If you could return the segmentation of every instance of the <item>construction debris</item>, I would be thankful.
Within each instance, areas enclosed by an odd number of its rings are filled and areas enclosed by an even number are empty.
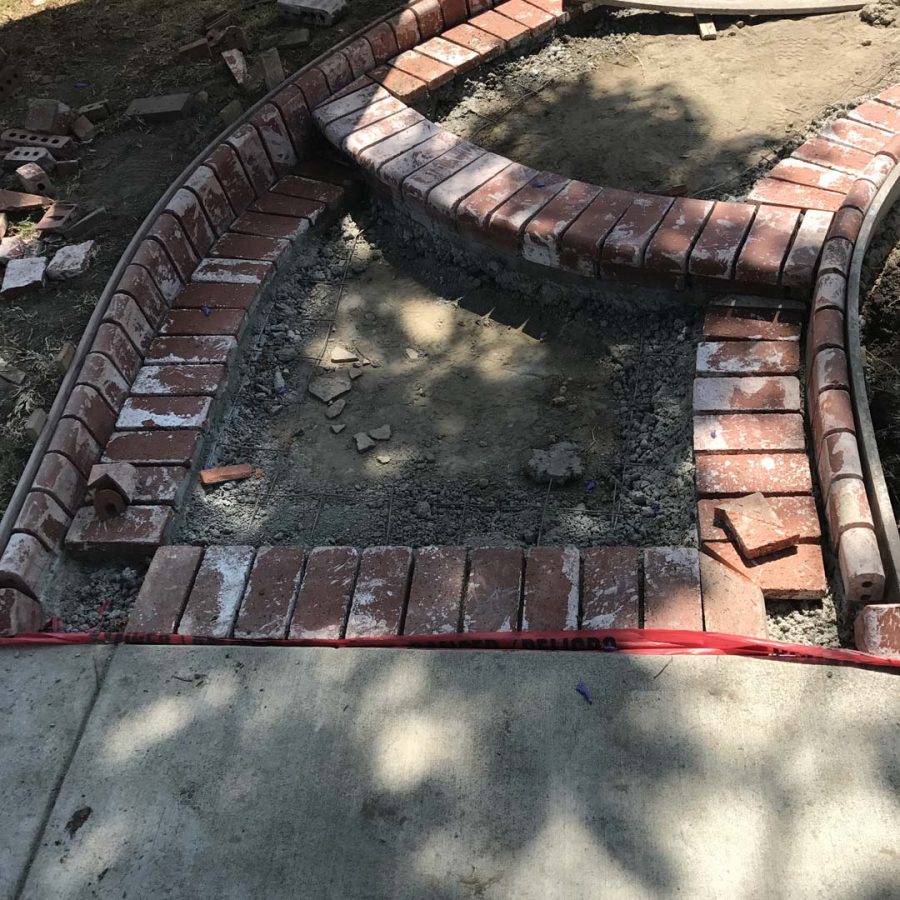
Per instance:
[[[375,440],[381,441],[385,441],[390,439],[392,435],[391,427],[388,423],[369,431],[369,436]]]
[[[283,50],[294,49],[305,46],[310,42],[310,33],[308,28],[296,28],[280,34],[268,36],[260,41],[259,46],[261,50],[265,50],[275,47]]]
[[[42,218],[36,225],[37,230],[46,233],[66,233],[71,225],[76,221],[79,210],[77,205],[72,203],[53,203],[47,210]]]
[[[351,390],[351,381],[344,373],[329,373],[312,379],[307,390],[315,397],[326,403],[330,403]]]
[[[0,133],[0,144],[7,149],[18,147],[36,147],[45,149],[52,153],[56,159],[71,158],[75,152],[75,143],[72,137],[58,134],[52,135],[46,135],[22,129],[8,129]]]
[[[236,83],[245,90],[249,88],[251,81],[250,74],[246,58],[240,50],[234,49],[224,51],[221,55],[233,77]]]
[[[96,130],[93,124],[87,117],[80,115],[75,118],[70,127],[71,131],[79,141],[83,143],[91,141],[96,136]]]
[[[69,129],[75,116],[70,107],[54,99],[30,99],[24,123],[24,128],[29,131],[52,135],[59,134],[65,134]]]
[[[66,340],[55,355],[53,361],[54,368],[61,374],[65,374],[71,366],[74,360],[77,348],[73,342]]]
[[[717,30],[713,18],[708,15],[695,14],[695,18],[698,28],[701,40],[716,40],[717,36]]]
[[[45,170],[40,166],[35,163],[26,163],[15,170],[24,191],[51,196],[56,192],[53,184]]]
[[[27,437],[33,441],[37,441],[47,422],[48,417],[45,410],[39,408],[32,411],[24,425],[24,430]]]
[[[101,521],[106,521],[123,513],[134,500],[137,493],[138,471],[134,465],[124,462],[93,465],[88,480],[88,490],[93,492],[93,503],[96,514]]]
[[[262,52],[258,55],[257,60],[261,68],[263,77],[267,90],[272,90],[284,81],[285,74],[282,62],[277,48],[271,48]]]
[[[90,104],[84,105],[77,110],[78,115],[83,116],[95,125],[109,118],[110,112],[108,102],[104,100]]]
[[[167,122],[185,118],[189,115],[193,108],[193,95],[189,93],[181,93],[154,97],[135,99],[129,106],[125,113],[127,118],[137,118],[147,122]]]
[[[278,0],[277,7],[283,17],[317,25],[331,26],[343,16],[347,7],[346,0]]]
[[[7,264],[0,292],[5,300],[44,286],[47,262],[45,257],[29,257],[18,259],[11,259]]]
[[[71,240],[76,240],[84,237],[93,232],[104,220],[107,212],[106,208],[101,206],[89,212],[67,228],[66,233],[67,237]]]
[[[53,171],[57,164],[55,159],[49,151],[43,148],[29,147],[19,147],[11,150],[4,156],[3,165],[4,169],[14,170],[25,164],[32,163],[39,165],[47,171]]]
[[[95,241],[90,240],[83,243],[66,246],[57,251],[47,268],[47,277],[54,280],[67,280],[78,276],[87,271],[96,253]]]
[[[354,440],[356,444],[356,448],[358,452],[363,453],[375,447],[375,441],[370,438],[369,435],[364,432],[359,432],[354,435]]]
[[[0,240],[0,267],[5,266],[10,260],[19,259],[27,256],[27,246],[21,238],[17,237],[5,237]]]
[[[204,486],[208,486],[226,482],[243,480],[254,475],[254,468],[249,464],[236,464],[234,465],[223,466],[206,469],[200,471],[200,481]]]
[[[178,56],[181,61],[185,63],[191,63],[209,61],[212,57],[209,41],[205,38],[199,38],[180,47],[178,51]]]
[[[744,497],[718,502],[715,507],[715,516],[732,538],[737,548],[747,560],[752,560],[796,546],[799,542],[799,533],[787,530],[782,521],[769,502],[762,493],[755,493]]]
[[[6,190],[0,190],[0,211],[27,212],[49,207],[53,205],[52,199],[45,196]]]

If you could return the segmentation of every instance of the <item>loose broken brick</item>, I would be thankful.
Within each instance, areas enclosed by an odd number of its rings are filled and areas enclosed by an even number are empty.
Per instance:
[[[92,122],[86,116],[77,116],[70,126],[71,131],[79,141],[83,143],[91,141],[96,135],[96,130]]]
[[[135,466],[126,462],[95,464],[88,475],[88,489],[93,491],[93,505],[99,520],[105,521],[122,513],[135,500],[138,478]]]
[[[208,61],[212,58],[210,43],[207,38],[203,37],[181,46],[178,50],[178,58],[183,62],[188,63]]]
[[[736,548],[728,542],[710,542],[703,545],[705,551],[740,574],[748,578],[760,587],[766,599],[800,600],[821,598],[827,590],[821,547],[815,544],[799,544],[795,547],[754,561],[745,561]]]
[[[49,207],[53,205],[52,199],[46,196],[6,190],[0,190],[0,211],[6,211],[18,213],[27,212]]]
[[[224,61],[236,83],[241,87],[248,90],[252,87],[252,81],[248,64],[246,58],[242,52],[232,48],[221,53],[222,58]]]
[[[271,91],[284,81],[285,77],[284,68],[277,48],[273,47],[258,54],[257,60],[262,70],[263,78],[267,90]]]
[[[799,541],[799,533],[785,529],[776,512],[761,493],[755,493],[744,497],[717,503],[715,509],[743,555],[749,559],[755,559],[796,545]]]
[[[72,111],[68,106],[54,99],[33,99],[29,102],[24,124],[25,129],[34,132],[50,134],[65,134],[69,129],[74,118]]]
[[[43,195],[50,196],[55,193],[55,188],[50,178],[41,166],[34,163],[26,163],[15,170],[24,191],[33,193],[38,192]]]
[[[188,93],[181,93],[140,99],[132,101],[124,115],[128,118],[138,118],[148,122],[166,122],[186,118],[191,112],[193,108],[193,95]]]
[[[38,231],[51,234],[58,233],[65,234],[78,217],[79,209],[77,205],[72,203],[52,203],[36,226]]]
[[[334,24],[344,13],[347,7],[346,0],[278,0],[277,7],[283,17],[313,24],[329,26]]]
[[[77,111],[78,115],[83,116],[89,120],[92,124],[97,124],[105,120],[109,117],[110,113],[108,102],[104,100],[81,106]]]
[[[252,477],[256,471],[252,465],[248,464],[236,464],[234,465],[222,466],[206,469],[200,471],[200,481],[205,486],[210,486],[226,482],[239,481]]]

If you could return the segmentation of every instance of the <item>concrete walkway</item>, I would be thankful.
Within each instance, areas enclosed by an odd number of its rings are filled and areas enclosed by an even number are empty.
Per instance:
[[[0,776],[5,792],[0,830],[0,893],[35,900],[90,897],[191,898],[597,898],[889,898],[900,892],[900,679],[890,674],[725,658],[641,657],[570,654],[121,646],[115,650],[57,649],[0,653],[0,670],[14,700],[2,706]],[[589,706],[574,688],[582,679],[595,699]],[[112,655],[94,703],[97,678]]]

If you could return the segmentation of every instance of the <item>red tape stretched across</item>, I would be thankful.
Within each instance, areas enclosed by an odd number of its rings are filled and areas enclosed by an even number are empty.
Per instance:
[[[113,632],[67,633],[60,632],[25,634],[10,638],[0,638],[0,647],[52,646],[114,643],[172,645],[279,646],[382,648],[571,651],[606,652],[651,655],[729,655],[810,663],[838,664],[900,671],[900,658],[884,658],[851,650],[788,643],[710,632],[651,629],[614,629],[593,631],[515,632],[495,632],[414,636],[393,636],[334,639],[236,639],[170,634],[144,634]]]

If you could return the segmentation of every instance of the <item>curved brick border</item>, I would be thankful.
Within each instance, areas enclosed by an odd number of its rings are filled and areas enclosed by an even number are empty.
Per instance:
[[[475,66],[543,35],[588,8],[555,0],[508,0],[492,10],[490,0],[418,0],[352,36],[271,92],[221,135],[176,180],[145,221],[116,268],[79,347],[77,361],[63,383],[42,436],[0,528],[0,608],[9,620],[35,618],[42,583],[64,539],[71,548],[152,550],[162,542],[201,445],[245,324],[283,254],[307,229],[341,207],[348,179],[316,158],[314,118],[327,137],[430,222],[447,223],[533,262],[596,276],[634,277],[638,268],[681,285],[687,276],[700,285],[801,290],[815,269],[822,235],[843,196],[842,173],[855,174],[900,127],[893,95],[859,108],[856,119],[838,120],[759,183],[748,203],[716,203],[617,191],[530,170],[448,135],[407,105]],[[83,503],[87,476],[97,460],[131,462],[139,469],[138,500],[124,515],[102,524]]]

